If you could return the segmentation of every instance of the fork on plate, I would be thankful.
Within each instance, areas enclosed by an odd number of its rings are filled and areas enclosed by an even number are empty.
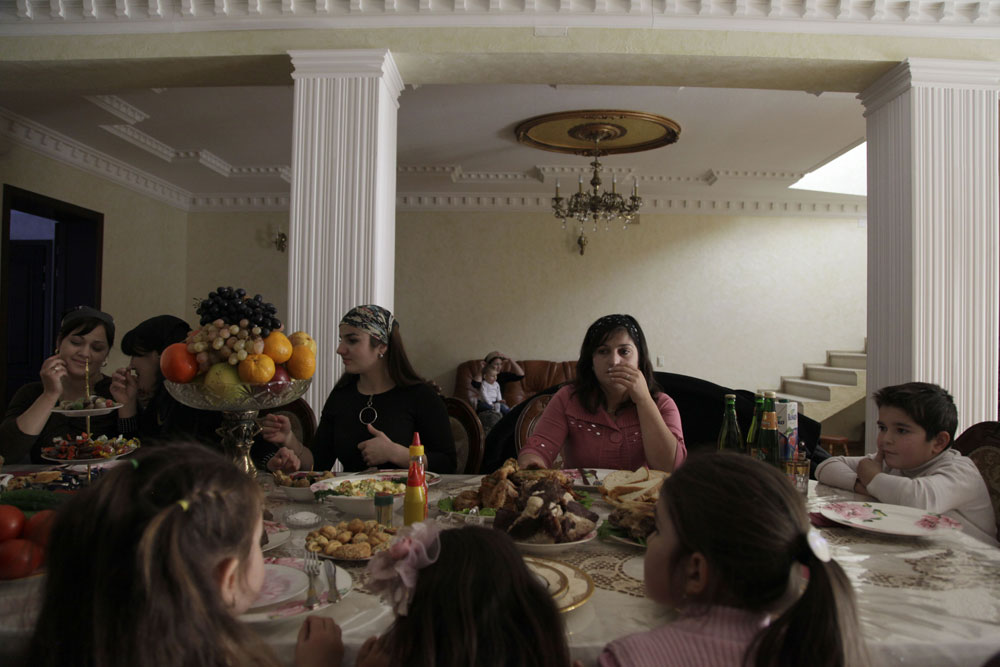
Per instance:
[[[318,605],[318,598],[316,590],[316,579],[320,573],[320,562],[318,556],[315,552],[305,549],[304,556],[303,568],[308,577],[309,582],[305,606],[310,610],[315,609]]]

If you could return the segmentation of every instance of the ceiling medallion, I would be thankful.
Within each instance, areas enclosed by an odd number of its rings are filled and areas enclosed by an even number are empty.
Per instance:
[[[567,218],[579,222],[580,235],[577,241],[582,255],[588,241],[584,232],[585,225],[592,222],[594,232],[601,221],[608,230],[610,222],[621,221],[624,228],[637,221],[637,214],[643,203],[638,194],[637,180],[633,180],[631,197],[626,198],[617,192],[617,178],[613,177],[611,191],[602,191],[600,175],[602,168],[599,158],[604,155],[638,152],[657,148],[677,142],[680,126],[669,118],[649,113],[621,110],[579,110],[540,115],[522,122],[514,129],[518,142],[538,149],[593,157],[590,191],[584,191],[583,176],[579,178],[578,191],[567,200],[560,196],[560,184],[557,179],[552,206],[555,216],[561,220],[565,229]]]

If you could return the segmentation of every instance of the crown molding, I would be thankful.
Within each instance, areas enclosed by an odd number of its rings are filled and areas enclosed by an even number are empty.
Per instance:
[[[107,112],[112,114],[125,121],[129,124],[135,124],[143,121],[150,117],[149,115],[124,100],[118,96],[114,95],[96,95],[92,96],[85,96],[85,99]]]
[[[695,197],[684,197],[644,196],[644,205],[639,215],[668,215],[675,214],[696,215],[783,216],[857,219],[867,217],[867,203],[862,199],[856,202],[813,202],[802,200],[783,200]],[[397,198],[397,211],[493,211],[542,212],[551,213],[551,196],[531,194],[498,194],[398,193]]]
[[[446,3],[418,0],[251,0],[244,3],[219,0],[45,0],[0,0],[0,34],[104,34],[188,32],[227,30],[474,27],[516,28],[533,27],[544,36],[561,36],[567,28],[609,28],[740,31],[844,35],[886,35],[912,37],[997,39],[1000,20],[996,1],[930,0],[757,0],[456,0]]]
[[[0,109],[0,134],[23,146],[60,162],[83,170],[180,209],[188,210],[191,197],[190,193],[116,159],[4,109]]]
[[[283,211],[287,212],[290,208],[291,199],[289,193],[227,194],[221,193],[217,194],[192,196],[189,208],[190,212],[246,212]]]

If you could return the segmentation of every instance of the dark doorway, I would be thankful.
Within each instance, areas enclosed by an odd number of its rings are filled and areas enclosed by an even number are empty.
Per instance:
[[[103,214],[8,185],[3,186],[2,245],[0,252],[0,316],[5,324],[0,330],[0,347],[4,352],[0,360],[0,405],[5,410],[7,402],[20,385],[38,379],[38,368],[54,349],[56,330],[61,316],[67,309],[77,305],[89,305],[100,308],[103,237]]]

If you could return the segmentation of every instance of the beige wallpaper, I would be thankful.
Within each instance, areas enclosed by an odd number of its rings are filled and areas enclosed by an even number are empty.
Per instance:
[[[118,348],[121,335],[147,317],[167,313],[183,316],[187,232],[186,213],[88,173],[66,165],[14,144],[8,144],[0,159],[0,182],[103,213],[104,226],[102,308],[116,319],[117,339],[108,366],[114,369],[127,361]]]
[[[220,286],[244,287],[251,296],[258,293],[277,307],[279,317],[283,322],[287,313],[288,255],[278,251],[272,241],[275,234],[288,231],[288,212],[249,212],[215,213],[193,213],[189,215],[185,303],[185,317],[193,326],[198,323],[194,302],[195,298],[205,298],[209,292]]]
[[[396,308],[407,347],[418,371],[436,380],[450,394],[456,364],[498,348],[517,359],[576,360],[586,327],[599,316],[614,312],[633,313],[645,330],[653,359],[664,358],[659,369],[696,376],[733,388],[776,388],[782,375],[801,376],[803,363],[824,363],[826,349],[862,350],[866,323],[866,230],[855,220],[697,216],[643,216],[639,227],[591,232],[584,256],[579,256],[573,230],[564,231],[548,214],[498,213],[401,213],[397,213]]]

